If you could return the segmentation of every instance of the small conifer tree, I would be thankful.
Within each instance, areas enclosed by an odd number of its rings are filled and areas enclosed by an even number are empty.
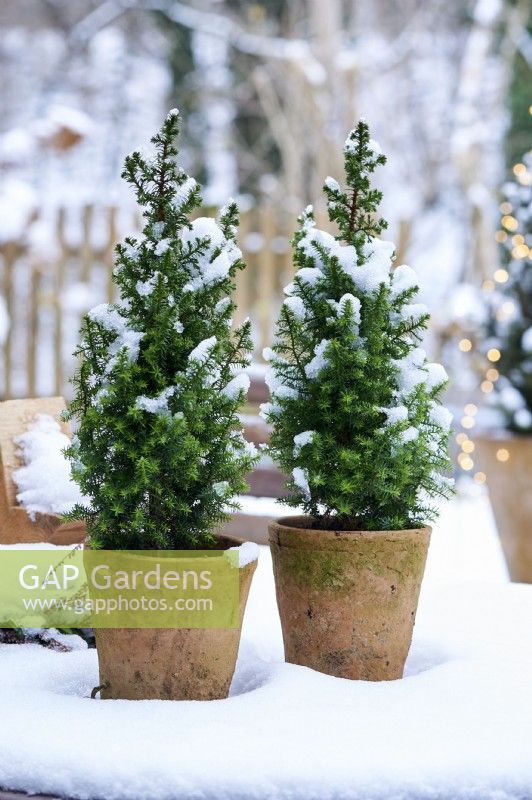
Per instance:
[[[255,458],[253,447],[245,443],[236,413],[250,382],[243,370],[250,360],[251,344],[249,320],[232,332],[234,274],[245,265],[235,241],[239,210],[232,200],[221,212],[219,222],[202,216],[190,222],[189,214],[201,204],[198,183],[176,166],[174,141],[179,131],[179,114],[171,110],[159,132],[151,139],[155,152],[149,156],[134,152],[126,158],[123,176],[134,188],[145,221],[142,238],[127,237],[118,247],[114,275],[121,296],[118,303],[100,305],[90,311],[83,321],[78,370],[73,380],[76,392],[67,416],[79,420],[79,431],[67,453],[72,461],[74,476],[88,502],[74,508],[71,517],[85,520],[93,548],[132,549],[196,549],[213,543],[213,527],[226,518],[226,509],[237,507],[233,497],[247,487],[242,476],[251,469]]]
[[[431,499],[451,493],[451,481],[442,474],[449,469],[447,441],[451,415],[438,401],[448,379],[442,366],[427,363],[425,351],[418,345],[429,318],[425,305],[412,302],[418,290],[415,272],[404,264],[391,271],[394,244],[377,238],[387,224],[375,215],[382,194],[370,185],[371,173],[386,161],[377,143],[370,138],[367,124],[361,121],[345,142],[345,186],[328,177],[324,186],[330,221],[337,224],[337,237],[316,227],[311,206],[304,211],[293,241],[297,273],[285,291],[287,296],[279,314],[274,347],[264,352],[271,364],[268,379],[272,399],[261,411],[273,425],[270,452],[290,478],[288,505],[302,506],[317,527],[384,530],[419,527],[435,516]]]
[[[502,244],[503,263],[508,273],[508,279],[495,291],[487,295],[488,303],[487,323],[481,343],[484,356],[494,350],[500,352],[500,359],[494,364],[488,363],[489,368],[496,367],[499,373],[495,392],[489,397],[490,403],[502,411],[505,425],[515,433],[532,433],[532,178],[532,150],[523,156],[523,168],[513,180],[504,185],[505,202],[502,206],[502,224],[504,240]]]

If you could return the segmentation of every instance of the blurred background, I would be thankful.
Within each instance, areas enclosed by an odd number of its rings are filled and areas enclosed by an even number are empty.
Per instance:
[[[476,459],[474,435],[478,429],[504,428],[511,435],[532,432],[532,292],[529,249],[532,245],[531,164],[527,153],[532,145],[532,12],[527,0],[269,0],[262,2],[215,0],[0,0],[0,391],[1,399],[71,393],[68,383],[81,315],[91,306],[114,297],[111,276],[114,243],[140,224],[132,197],[120,176],[123,155],[147,141],[172,105],[182,111],[181,163],[203,183],[207,214],[232,195],[238,198],[242,212],[241,243],[249,268],[238,282],[239,315],[252,317],[256,347],[254,400],[260,399],[261,349],[269,340],[282,293],[291,273],[290,237],[298,212],[311,201],[323,223],[321,189],[325,176],[342,177],[342,146],[349,128],[363,115],[389,158],[376,179],[384,193],[383,214],[390,222],[386,237],[396,241],[398,263],[407,262],[420,274],[422,298],[433,314],[427,345],[431,357],[444,363],[452,379],[447,400],[456,417],[452,444],[458,475],[479,486],[486,480],[486,469]],[[250,407],[247,421],[254,438],[263,437],[254,409]],[[498,446],[494,457],[502,463],[509,460],[509,449]]]

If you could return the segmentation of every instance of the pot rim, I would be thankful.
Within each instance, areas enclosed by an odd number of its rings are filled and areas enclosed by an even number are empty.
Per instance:
[[[160,559],[164,559],[170,562],[180,560],[167,554],[173,551],[152,549],[142,550],[124,550],[122,551],[114,550],[111,552],[122,552],[126,554],[129,559],[136,560],[146,563]],[[221,535],[216,538],[222,540],[228,545],[220,548],[212,548],[213,554],[222,554],[230,550],[239,548],[241,546],[250,542],[250,540],[246,540],[230,535]],[[258,553],[256,558],[243,564],[238,565],[239,571],[244,570],[252,565],[257,566],[258,558]],[[178,552],[193,554],[199,552],[207,553],[209,549],[203,548],[196,548],[198,549],[184,550]],[[86,537],[81,544],[83,550],[92,550],[88,537]],[[204,554],[203,559],[207,560],[211,557]],[[103,548],[100,552],[106,552]]]
[[[351,547],[364,542],[393,541],[398,543],[415,540],[420,544],[428,546],[433,528],[429,526],[417,528],[390,531],[364,530],[346,531],[326,530],[314,528],[304,528],[287,524],[291,520],[301,520],[305,515],[298,516],[284,517],[270,521],[268,526],[269,532],[269,543],[283,548],[323,549],[344,550],[349,551]]]
[[[308,515],[291,515],[270,520],[269,525],[274,525],[280,527],[281,529],[306,533],[328,534],[335,539],[340,538],[344,535],[351,536],[355,534],[373,535],[402,534],[422,533],[427,531],[432,533],[432,527],[427,525],[416,528],[399,529],[389,530],[370,530],[364,529],[342,530],[337,530],[333,528],[327,529],[320,528],[306,527],[295,524],[290,524],[290,520],[308,520],[313,518]]]

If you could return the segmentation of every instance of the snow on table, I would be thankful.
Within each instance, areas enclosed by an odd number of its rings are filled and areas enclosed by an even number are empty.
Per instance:
[[[269,552],[263,547],[249,603],[238,664],[230,699],[210,702],[106,701],[88,699],[90,691],[98,682],[96,652],[80,649],[64,655],[33,646],[0,646],[0,785],[34,792],[55,793],[72,797],[140,800],[285,798],[309,800],[403,798],[505,800],[532,797],[532,586],[508,585],[486,499],[456,501],[448,506],[434,537],[405,679],[386,683],[350,682],[282,662],[282,642],[276,610]]]

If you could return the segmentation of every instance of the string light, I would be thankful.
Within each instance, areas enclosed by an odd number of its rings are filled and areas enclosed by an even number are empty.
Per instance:
[[[474,477],[474,481],[479,484],[483,484],[486,480],[486,476],[484,472],[480,472],[475,473]]]
[[[511,214],[512,210],[512,205],[509,201],[505,201],[500,204],[500,210],[503,215],[506,215]]]
[[[511,215],[504,215],[501,220],[502,225],[509,231],[513,232],[518,229],[518,222],[516,218]]]
[[[464,453],[461,453],[458,458],[459,464],[463,470],[467,471],[471,470],[474,466],[474,462],[472,458],[468,455]]]
[[[468,436],[465,432],[461,432],[456,435],[455,439],[458,444],[461,445],[467,441],[468,441]]]
[[[512,249],[512,257],[517,260],[523,258],[527,257],[529,254],[529,247],[525,244],[519,244]]]
[[[462,444],[462,449],[464,453],[468,454],[472,453],[475,449],[475,445],[473,441],[469,439]]]
[[[514,165],[513,169],[513,173],[517,176],[518,176],[525,173],[526,172],[526,168],[525,164],[521,163],[518,163]]]
[[[489,279],[487,279],[483,281],[482,286],[483,291],[488,292],[493,292],[495,288],[495,285],[493,281]]]
[[[495,233],[495,240],[500,243],[504,243],[507,239],[508,238],[508,234],[504,230],[500,230]]]
[[[512,243],[517,246],[518,245],[524,244],[525,240],[524,241],[524,236],[520,234],[516,234],[512,236]]]
[[[496,348],[491,348],[487,353],[487,357],[489,361],[493,362],[497,362],[501,357],[501,355],[500,351]]]
[[[466,414],[466,415],[473,416],[477,413],[478,409],[476,405],[472,403],[470,403],[465,406],[464,410]]]
[[[494,390],[494,386],[492,382],[488,380],[482,382],[480,387],[482,392],[485,393],[489,393]]]
[[[499,376],[499,374],[498,370],[494,368],[491,368],[486,371],[486,377],[490,382],[494,382],[498,380]]]
[[[508,271],[502,268],[500,268],[495,271],[493,276],[495,281],[499,283],[503,283],[507,281],[509,276]]]
[[[496,453],[496,457],[498,461],[503,462],[505,462],[509,460],[510,455],[508,450],[504,448],[499,448]]]
[[[469,339],[465,338],[464,338],[460,340],[458,345],[459,349],[463,352],[469,352],[472,348],[472,343]]]
[[[462,427],[468,429],[473,428],[475,425],[475,421],[474,417],[467,415],[463,417],[462,416],[461,423]]]

